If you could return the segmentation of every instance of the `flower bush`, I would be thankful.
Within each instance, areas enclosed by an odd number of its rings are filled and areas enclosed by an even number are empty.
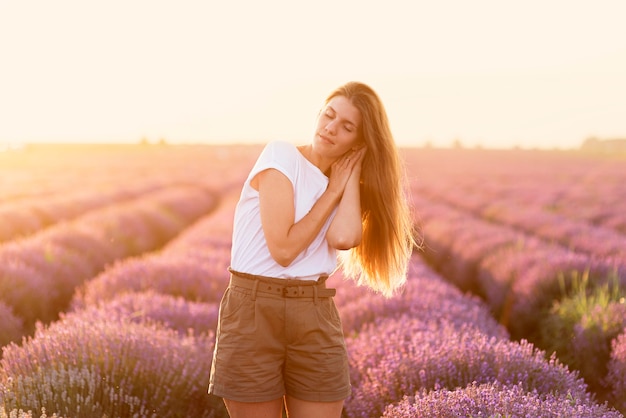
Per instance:
[[[523,388],[522,384],[506,385],[497,382],[478,384],[474,381],[470,386],[454,389],[443,389],[431,391],[424,390],[413,396],[406,396],[399,403],[386,406],[382,418],[390,418],[469,417],[575,417],[598,418],[619,418],[623,415],[607,406],[588,402],[584,399],[576,398],[568,394],[556,394],[550,393],[540,394],[535,391],[529,392]]]
[[[23,320],[14,315],[12,308],[0,301],[0,347],[1,347],[13,341],[18,341],[24,333],[23,324]]]
[[[543,345],[548,340],[539,338],[540,329],[550,333],[541,323],[553,302],[562,298],[562,288],[568,289],[575,285],[576,277],[586,273],[595,287],[607,283],[607,277],[615,277],[618,288],[626,287],[626,268],[620,247],[621,239],[615,234],[600,230],[593,234],[594,239],[610,241],[598,245],[598,254],[591,253],[593,245],[583,245],[575,235],[582,231],[593,230],[593,226],[576,227],[576,222],[566,222],[563,228],[554,225],[550,230],[535,232],[531,227],[533,221],[523,213],[497,213],[503,206],[495,203],[483,211],[474,200],[447,195],[442,198],[438,187],[431,197],[424,197],[424,193],[413,197],[417,207],[424,208],[423,222],[426,240],[425,256],[447,280],[484,298],[496,319],[506,327],[514,339],[529,339],[540,348],[552,352],[554,348]],[[584,320],[586,325],[571,326],[567,335],[552,336],[553,342],[569,344],[567,351],[579,357],[579,361],[563,358],[565,363],[579,367],[594,391],[603,392],[610,389],[601,383],[608,358],[608,345],[621,325],[621,308],[604,306]],[[576,245],[581,252],[575,252],[562,244]],[[487,217],[492,221],[507,221],[503,224],[487,222]],[[512,206],[505,202],[504,209],[512,211]],[[560,350],[558,355],[564,355],[565,350]],[[601,326],[591,325],[601,321]],[[541,223],[543,229],[550,228]],[[454,206],[443,202],[453,202]]]
[[[71,304],[71,309],[75,310],[113,298],[122,293],[152,291],[181,297],[193,301],[216,302],[220,300],[229,280],[230,241],[232,232],[232,218],[236,201],[232,193],[227,193],[213,212],[199,220],[166,245],[161,251],[123,260],[115,263],[96,277],[77,289]]]
[[[54,318],[57,314],[56,309],[46,299],[51,298],[56,298],[59,291],[53,282],[47,278],[44,274],[30,266],[24,260],[9,258],[4,260],[0,259],[0,299],[8,306],[12,308],[14,314],[24,321],[25,332],[32,332],[34,325],[38,318]]]
[[[4,204],[0,208],[0,217],[3,221],[0,231],[0,242],[18,238],[38,232],[42,229],[59,222],[70,220],[93,210],[137,197],[144,193],[149,193],[157,188],[154,184],[148,182],[137,185],[126,187],[120,187],[113,184],[105,189],[101,188],[97,191],[85,190],[72,191],[58,195],[47,196],[46,199],[37,198],[23,199],[12,203]]]
[[[625,294],[615,281],[607,281],[602,285],[590,282],[589,276],[583,276],[574,281],[571,291],[562,290],[566,296],[555,301],[550,311],[540,322],[540,344],[549,352],[556,352],[561,361],[578,370],[594,391],[603,392],[603,380],[607,372],[607,364],[610,357],[611,341],[620,334],[626,325],[626,305],[624,301]]]
[[[74,296],[71,309],[76,310],[113,298],[122,293],[151,291],[176,296],[180,296],[193,301],[214,302],[219,301],[228,283],[228,260],[223,258],[212,260],[207,257],[203,262],[180,255],[170,257],[164,254],[155,254],[121,261],[115,264],[78,289]]]
[[[41,415],[37,416],[38,415],[33,415],[33,411],[26,411],[14,409],[7,413],[4,409],[0,409],[0,418],[64,418],[56,414],[48,415],[46,412],[45,408],[41,408]]]
[[[206,394],[214,338],[212,334],[182,336],[176,331],[149,322],[137,323],[122,319],[103,319],[99,313],[86,311],[79,315],[68,316],[46,328],[40,325],[34,337],[27,340],[21,347],[14,344],[5,347],[3,357],[0,361],[0,409],[34,411],[44,408],[64,416],[81,417],[110,416],[135,416],[210,417],[224,415],[221,401]]]
[[[463,387],[473,382],[482,383],[498,382],[508,385],[520,384],[525,391],[535,391],[540,394],[556,393],[564,395],[569,394],[583,402],[591,402],[591,397],[583,380],[579,378],[576,372],[571,372],[553,357],[546,361],[544,353],[525,341],[519,343],[488,336],[470,323],[461,324],[445,321],[429,321],[405,315],[399,318],[391,318],[374,325],[367,326],[355,337],[347,340],[352,374],[353,393],[346,403],[346,410],[349,417],[367,417],[381,415],[385,405],[400,401],[405,394],[415,393],[422,389],[434,389]]]
[[[16,314],[23,318],[27,330],[32,329],[36,321],[50,322],[58,317],[58,313],[67,309],[72,299],[76,287],[104,269],[106,265],[120,258],[136,255],[160,247],[201,215],[212,210],[217,200],[203,188],[177,186],[171,189],[159,190],[135,200],[90,212],[68,223],[62,223],[22,240],[11,241],[0,246],[0,265],[11,264],[10,269],[20,269],[17,279],[13,274],[0,271],[0,289],[10,289],[17,284],[18,291],[10,290],[0,296],[4,302],[13,307]],[[68,238],[74,230],[82,237],[89,236],[83,248],[76,240]],[[32,295],[40,292],[45,295],[30,302]],[[176,217],[176,226],[172,227],[171,217]],[[20,263],[29,268],[16,266]],[[160,222],[167,217],[167,222]]]
[[[352,300],[338,303],[345,335],[358,334],[364,325],[371,323],[377,324],[387,319],[407,315],[428,322],[444,321],[461,325],[471,323],[487,335],[503,339],[508,339],[508,333],[503,326],[497,323],[491,315],[487,306],[479,299],[463,293],[451,284],[445,281],[425,264],[420,257],[414,256],[411,262],[409,276],[402,292],[390,299],[383,298],[378,294],[371,292],[364,292],[361,297],[354,297],[354,291],[347,289],[340,289],[340,294],[349,295]]]
[[[609,371],[606,379],[609,385],[606,385],[612,389],[610,397],[612,402],[622,413],[626,414],[626,326],[622,332],[612,343],[612,347],[611,358],[608,365],[608,369]]]
[[[626,176],[621,161],[564,158],[543,153],[423,150],[407,152],[416,210],[415,223],[425,233],[424,258],[413,258],[406,286],[389,300],[335,274],[328,285],[339,289],[336,299],[347,337],[354,391],[346,403],[345,416],[620,416],[595,400],[577,372],[569,372],[562,363],[575,364],[590,385],[600,388],[613,405],[626,412],[624,304],[616,300],[571,314],[580,304],[557,317],[568,320],[556,334],[563,343],[559,362],[523,339],[548,326],[538,325],[559,293],[562,276],[567,287],[573,283],[569,274],[589,270],[591,282],[600,283],[608,272],[616,271],[622,289],[626,284],[624,242]],[[206,395],[218,302],[227,284],[232,220],[241,184],[259,152],[243,147],[180,150],[148,147],[128,159],[92,154],[88,165],[46,173],[38,169],[30,178],[30,194],[10,183],[0,184],[3,201],[0,216],[0,240],[12,240],[0,245],[0,338],[13,334],[4,345],[34,331],[36,322],[60,319],[52,325],[39,325],[34,337],[6,347],[0,365],[0,417],[65,416],[226,416],[221,402]],[[90,192],[69,192],[79,184]],[[62,314],[72,296],[71,312]],[[510,341],[506,327],[519,342]]]
[[[168,294],[157,293],[153,291],[135,292],[123,293],[110,300],[102,301],[97,304],[91,305],[82,310],[71,312],[61,316],[65,318],[75,316],[86,316],[104,321],[109,320],[119,320],[140,323],[157,323],[185,335],[191,332],[194,335],[209,334],[216,330],[219,308],[218,303],[194,302]]]

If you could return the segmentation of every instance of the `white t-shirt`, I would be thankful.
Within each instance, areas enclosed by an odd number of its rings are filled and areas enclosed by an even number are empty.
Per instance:
[[[337,251],[328,245],[325,236],[329,226],[336,212],[335,208],[312,243],[287,267],[283,267],[271,257],[262,228],[260,215],[259,194],[249,183],[258,173],[271,168],[278,170],[290,180],[294,188],[295,223],[305,216],[327,188],[328,178],[313,164],[304,157],[294,144],[281,141],[275,141],[267,144],[259,157],[245,182],[235,212],[231,254],[231,266],[235,271],[278,278],[294,278],[306,280],[316,279],[323,274],[329,275],[337,268]]]

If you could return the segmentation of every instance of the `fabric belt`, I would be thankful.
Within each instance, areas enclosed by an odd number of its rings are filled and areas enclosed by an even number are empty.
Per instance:
[[[326,298],[335,296],[337,289],[326,288],[325,283],[328,276],[322,276],[316,281],[308,280],[286,279],[281,279],[238,272],[228,268],[231,274],[230,281],[232,285],[252,290],[252,300],[256,300],[256,294],[260,293],[278,295],[288,298],[313,298],[316,302],[318,298]]]

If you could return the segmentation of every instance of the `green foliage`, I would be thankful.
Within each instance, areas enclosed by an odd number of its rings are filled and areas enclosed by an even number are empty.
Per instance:
[[[538,344],[549,354],[554,352],[563,363],[580,372],[592,389],[602,391],[602,380],[607,371],[607,366],[610,356],[610,345],[612,340],[621,333],[626,325],[626,290],[620,287],[617,275],[613,274],[599,282],[591,281],[588,272],[574,272],[567,288],[564,274],[559,279],[562,298],[556,300],[541,321],[539,326],[540,340]]]

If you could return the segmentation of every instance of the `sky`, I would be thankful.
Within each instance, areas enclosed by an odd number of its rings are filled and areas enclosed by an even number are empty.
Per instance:
[[[535,0],[519,1],[493,0],[405,0],[321,0],[309,1],[285,0],[242,1],[188,0],[0,0],[0,145],[40,142],[149,142],[188,143],[266,142],[275,138],[303,144],[312,139],[315,118],[328,93],[344,82],[354,80],[368,83],[382,98],[398,145],[450,146],[455,140],[468,147],[577,148],[587,137],[626,138],[626,3],[622,1]]]

